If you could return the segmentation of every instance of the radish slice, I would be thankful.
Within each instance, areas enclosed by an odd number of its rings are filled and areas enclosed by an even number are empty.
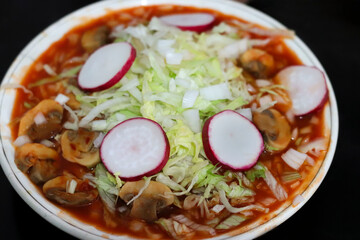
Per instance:
[[[150,176],[160,171],[165,165],[169,157],[170,149],[168,140],[165,133],[159,124],[151,120],[143,118],[133,118],[122,122],[110,130],[103,139],[100,149],[100,154],[102,161],[109,172],[118,175],[122,180],[133,181],[139,180],[144,176]]]
[[[175,26],[181,29],[182,30],[186,30],[198,32],[202,32],[211,29],[215,21],[215,19],[214,15],[206,13],[192,13],[188,14],[177,14],[160,17],[160,20],[169,25]]]
[[[115,43],[109,44],[100,48],[93,53],[87,60],[81,70],[78,77],[78,85],[82,90],[94,92],[95,91],[100,91],[111,87],[121,80],[124,75],[125,75],[132,65],[135,59],[136,55],[136,51],[134,47],[129,43],[125,42]]]
[[[278,81],[286,87],[288,91],[290,98],[292,102],[292,108],[293,112],[296,116],[300,116],[308,114],[313,112],[319,109],[324,105],[326,101],[328,96],[328,91],[325,76],[323,72],[318,69],[314,67],[304,66],[291,66],[284,69],[278,73],[276,77]]]
[[[214,165],[219,164],[227,169],[238,170],[246,170],[255,165],[260,155],[264,149],[264,143],[261,134],[252,122],[237,112],[229,110],[225,110],[213,116],[206,121],[203,129],[202,136],[205,154]]]

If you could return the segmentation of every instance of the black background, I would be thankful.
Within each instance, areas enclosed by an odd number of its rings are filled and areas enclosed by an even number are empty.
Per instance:
[[[252,0],[249,4],[255,8],[275,18],[289,28],[295,30],[297,34],[313,51],[325,68],[335,90],[340,116],[340,130],[337,151],[332,165],[323,183],[314,195],[302,209],[284,223],[259,239],[360,239],[360,206],[360,198],[356,197],[360,190],[360,161],[358,152],[360,131],[358,118],[360,89],[360,25],[359,14],[360,0]],[[62,0],[58,1],[44,0],[1,0],[0,5],[0,77],[2,78],[13,60],[25,45],[34,37],[50,24],[67,14],[94,1],[80,0]],[[24,202],[12,188],[4,173],[0,169],[0,239],[72,239],[72,237],[53,226],[38,215]]]

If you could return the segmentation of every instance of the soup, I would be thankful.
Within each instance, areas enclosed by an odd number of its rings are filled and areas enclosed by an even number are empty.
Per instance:
[[[305,66],[285,44],[283,39],[293,37],[293,33],[285,30],[267,29],[215,11],[181,6],[166,5],[135,8],[114,12],[72,30],[55,43],[35,61],[21,83],[28,91],[18,91],[11,126],[16,152],[15,161],[18,166],[49,200],[76,218],[106,232],[140,238],[155,238],[196,239],[217,236],[236,229],[241,233],[259,221],[266,221],[282,206],[301,201],[300,193],[311,181],[326,153],[328,141],[323,131],[324,107],[327,103],[327,91],[324,77],[318,69]]]

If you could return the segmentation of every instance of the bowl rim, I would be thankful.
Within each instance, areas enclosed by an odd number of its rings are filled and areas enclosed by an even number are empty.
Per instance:
[[[80,24],[84,19],[79,18],[94,10],[98,9],[105,10],[109,7],[115,7],[118,11],[134,6],[142,6],[167,4],[191,6],[196,6],[200,8],[213,9],[224,12],[214,7],[216,6],[228,9],[233,8],[239,12],[237,16],[250,21],[252,21],[240,14],[245,13],[247,17],[266,22],[267,27],[286,28],[281,23],[266,14],[259,11],[249,6],[229,0],[194,0],[190,2],[178,0],[111,0],[109,1],[102,1],[91,4],[72,12],[49,26],[41,33],[31,40],[19,54],[9,68],[3,79],[2,84],[13,81],[13,74],[19,70],[19,66],[24,60],[32,49],[36,47],[43,39],[52,34],[60,25],[65,24],[71,25],[70,29]],[[222,239],[227,237],[230,239],[250,239],[255,238],[271,230],[286,220],[294,214],[310,199],[322,182],[332,162],[334,156],[337,143],[339,127],[339,120],[337,104],[333,88],[329,79],[323,67],[317,58],[301,39],[296,36],[291,43],[286,41],[287,45],[294,43],[311,62],[315,66],[324,72],[329,90],[329,113],[331,126],[330,129],[330,144],[326,155],[318,171],[310,183],[301,194],[306,193],[304,200],[295,206],[289,205],[276,216],[256,227],[239,235],[221,235],[211,239]],[[112,235],[106,232],[102,235],[92,233],[90,229],[78,228],[76,224],[64,216],[51,212],[45,205],[38,202],[28,191],[24,185],[20,180],[16,172],[11,168],[3,142],[3,126],[0,126],[0,162],[4,172],[13,187],[25,202],[41,216],[50,223],[69,234],[79,238],[94,239],[101,239],[110,236],[115,236],[119,239],[119,235]],[[0,106],[2,111],[5,91],[1,91],[0,96]],[[295,52],[298,56],[301,53]],[[126,234],[124,239],[128,239]],[[106,11],[105,13],[99,15],[106,15]],[[51,41],[54,43],[57,39]],[[90,17],[88,20],[94,19]]]

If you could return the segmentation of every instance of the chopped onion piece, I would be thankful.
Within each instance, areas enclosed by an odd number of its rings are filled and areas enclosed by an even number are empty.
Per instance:
[[[255,82],[258,87],[264,87],[272,85],[270,84],[272,83],[268,80],[261,79],[257,79]]]
[[[31,143],[32,141],[29,137],[28,135],[21,135],[23,136],[18,136],[14,142],[12,143],[17,147],[19,147],[27,143]]]
[[[107,121],[105,120],[95,120],[91,122],[91,129],[94,131],[102,131],[106,129],[107,127]]]
[[[248,92],[253,93],[257,92],[256,91],[256,89],[250,84],[245,85],[247,86],[247,88]]]
[[[244,39],[239,40],[232,43],[226,46],[218,52],[218,56],[221,58],[236,58],[241,54],[245,52],[248,48],[249,47],[248,40],[244,38]]]
[[[276,198],[280,201],[286,200],[288,196],[287,192],[285,190],[277,181],[268,169],[265,166],[265,176],[264,180],[270,189],[273,193]]]
[[[259,99],[259,103],[262,108],[266,107],[268,105],[272,102],[272,99],[270,95],[266,95],[264,96]]]
[[[211,210],[214,212],[218,213],[222,211],[225,207],[224,205],[218,204],[214,206]]]
[[[68,100],[69,102],[69,97],[65,95],[60,93],[60,95],[59,93],[55,99],[55,101],[59,103],[60,105],[64,105]]]
[[[301,195],[297,195],[294,199],[292,203],[292,206],[295,207],[300,203],[305,200],[303,196]]]
[[[252,121],[252,112],[251,108],[245,108],[243,109],[237,109],[236,112],[237,112],[248,119],[248,120]]]
[[[287,164],[288,165],[294,169],[297,170],[300,168],[307,157],[307,155],[303,153],[299,152],[292,148],[290,148],[285,153],[281,155],[281,157]]]
[[[214,100],[231,99],[231,93],[226,83],[221,83],[223,84],[219,84],[206,87],[200,89],[200,96],[207,100],[212,101]]]
[[[199,94],[199,91],[197,90],[189,90],[187,91],[186,91],[183,97],[182,102],[182,108],[189,108],[193,107],[194,104]]]
[[[171,65],[178,65],[182,62],[183,58],[183,54],[181,53],[169,52],[167,53],[166,54],[166,62]]]
[[[95,139],[93,143],[94,147],[99,148],[101,144],[103,139],[105,136],[106,135],[102,132],[100,132],[96,139]]]
[[[47,121],[45,117],[42,112],[39,112],[39,114],[38,112],[34,118],[34,121],[36,125],[41,125],[46,123]]]
[[[294,142],[297,138],[298,136],[298,128],[294,128],[296,129],[293,129],[291,136],[291,138]]]
[[[201,123],[199,111],[198,109],[189,109],[185,111],[182,114],[185,120],[185,121],[189,127],[193,132],[197,133],[201,132]]]
[[[77,181],[76,181],[73,179],[69,180],[66,183],[66,192],[72,194],[74,194],[77,186]]]
[[[307,156],[306,161],[309,165],[314,166],[315,164],[315,160],[309,156]]]
[[[317,152],[321,151],[326,150],[326,146],[327,142],[325,138],[318,138],[308,143],[302,145],[298,147],[298,150],[303,153],[306,153],[312,150],[315,150]]]
[[[55,144],[49,140],[45,139],[41,141],[40,144],[41,144],[48,147],[55,147]]]
[[[294,113],[290,110],[285,113],[286,117],[290,123],[294,123],[295,119],[295,117]]]

